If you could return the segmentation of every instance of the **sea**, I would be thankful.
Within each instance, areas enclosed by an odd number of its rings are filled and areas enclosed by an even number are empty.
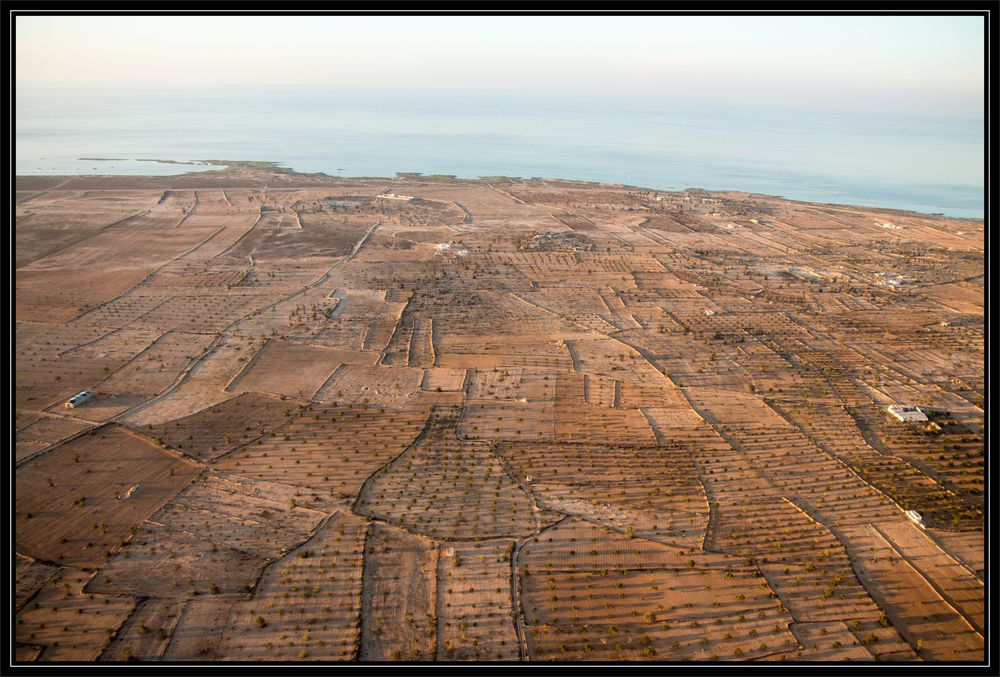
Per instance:
[[[625,184],[664,191],[692,188],[754,192],[800,200],[903,209],[957,217],[984,217],[984,124],[981,118],[941,118],[870,110],[843,112],[693,102],[654,94],[570,97],[557,94],[420,89],[328,88],[317,86],[191,88],[153,84],[127,87],[23,86],[15,90],[15,166],[17,175],[167,175],[216,167],[152,161],[265,160],[302,172],[322,172],[337,176],[453,175],[462,178],[499,176],[556,178]]]

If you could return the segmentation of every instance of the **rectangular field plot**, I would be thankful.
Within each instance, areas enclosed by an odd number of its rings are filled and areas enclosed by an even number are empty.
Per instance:
[[[407,365],[413,367],[434,367],[436,360],[436,353],[434,343],[434,331],[433,319],[427,318],[415,318],[409,349],[409,353]]]
[[[485,541],[477,543],[450,543],[442,545],[438,563],[438,645],[437,660],[518,660],[520,656],[511,598],[511,555],[514,545],[514,541]]]
[[[135,604],[132,599],[124,597],[85,594],[83,588],[94,573],[82,570],[65,568],[45,584],[34,599],[17,614],[15,638],[20,642],[44,647],[37,661],[95,661],[107,645],[111,636],[129,616]]]
[[[554,440],[566,442],[590,442],[594,443],[650,445],[656,444],[656,438],[647,420],[638,409],[626,410],[606,409],[584,405],[562,407],[551,402],[524,403],[504,401],[498,402],[479,401],[468,404],[459,426],[459,436],[497,441],[541,442]]]
[[[15,460],[18,461],[67,437],[91,427],[90,423],[54,416],[44,416],[36,421],[18,430],[17,437]]]
[[[495,449],[524,481],[535,483],[561,483],[585,485],[613,484],[624,490],[636,486],[655,485],[662,499],[649,503],[650,507],[656,506],[707,512],[707,503],[689,450],[684,447],[671,448],[577,443],[500,443]]]
[[[149,293],[151,294],[131,294],[112,299],[85,313],[75,320],[75,324],[82,326],[107,329],[121,329],[131,325],[169,300],[169,297],[163,294]],[[142,329],[142,331],[155,331],[152,329]]]
[[[255,660],[259,661],[304,660],[348,661],[356,659],[360,643],[362,568],[362,554],[367,525],[362,519],[336,511],[311,538],[268,567],[254,589],[252,598],[235,604],[230,614],[219,653],[223,660]]]
[[[687,547],[701,547],[704,542],[708,517],[707,505],[703,498],[691,495],[687,506],[680,502],[672,507],[661,508],[654,505],[661,497],[655,490],[655,485],[643,487],[627,486],[623,488],[612,483],[576,484],[540,483],[532,482],[530,487],[539,507],[563,514],[580,516],[596,524],[670,546]],[[676,509],[686,507],[692,509]]]
[[[529,649],[533,658],[561,660],[570,654],[577,659],[649,659],[680,654],[692,659],[734,660],[795,649],[798,645],[787,629],[792,617],[782,609],[757,569],[738,559],[697,549],[681,550],[599,529],[579,520],[566,520],[521,544],[517,558],[517,571]]]
[[[132,360],[101,382],[97,392],[117,395],[125,394],[151,396],[159,393],[171,385],[180,375],[213,341],[210,335],[169,332],[164,334]]]
[[[423,369],[401,366],[369,366],[350,364],[345,364],[336,370],[315,394],[312,399],[323,402],[335,402],[341,404],[348,404],[395,407],[408,407],[416,404],[417,396],[424,373]]]
[[[165,661],[206,661],[219,659],[218,648],[222,639],[230,609],[243,596],[223,595],[211,595],[191,599],[183,607],[174,627],[169,644],[161,659]]]
[[[984,534],[972,532],[957,533],[931,529],[926,532],[941,548],[945,550],[956,560],[964,564],[982,580],[984,573]]]
[[[842,621],[833,621],[829,622],[817,622],[795,623],[789,626],[802,648],[797,658],[801,660],[822,661],[848,660],[855,661],[875,661],[875,656],[868,651]]]
[[[531,488],[541,506],[569,514],[581,515],[593,521],[622,531],[630,529],[645,538],[697,547],[702,545],[708,523],[709,505],[687,448],[625,447],[566,444],[500,444],[497,449],[517,476]]]
[[[364,583],[360,659],[364,661],[434,660],[437,654],[436,575],[438,548],[434,542],[376,522],[371,528],[364,552]]]
[[[699,414],[686,405],[678,408],[645,407],[641,410],[655,434],[660,445],[666,447],[682,445],[690,442],[692,438],[707,431],[711,431]]]
[[[583,404],[575,406],[557,403],[555,411],[554,439],[564,442],[587,442],[611,444],[654,445],[658,441],[648,421],[638,409],[621,410],[594,408]]]
[[[201,289],[218,289],[227,288],[238,285],[246,275],[248,268],[246,263],[238,264],[215,264],[198,261],[182,260],[175,264],[171,264],[156,273],[145,285],[144,289],[168,289],[177,294],[183,294],[182,290]]]
[[[387,299],[385,290],[353,289],[339,289],[326,297],[325,303],[315,302],[317,309],[323,307],[326,314],[325,321],[318,323],[309,341],[319,344],[348,349],[378,352],[386,348],[407,302]],[[335,301],[335,307],[330,308]]]
[[[266,558],[279,556],[295,544],[304,541],[324,516],[322,512],[298,506],[309,502],[311,495],[304,490],[273,483],[252,481],[213,471],[194,483],[153,516],[152,520],[179,531],[186,531],[198,537]]]
[[[185,605],[185,601],[177,600],[149,599],[139,603],[137,607],[118,631],[100,657],[101,661],[121,662],[130,660],[151,661],[161,660],[170,643],[172,634]]]
[[[223,330],[236,320],[267,304],[274,299],[270,291],[223,287],[206,292],[192,292],[181,294],[173,290],[152,291],[161,302],[140,317],[136,318],[130,326],[153,329],[161,332],[172,330],[195,333],[214,333]]]
[[[18,322],[36,320],[42,322],[71,322],[82,313],[123,293],[146,277],[149,270],[141,268],[119,269],[102,269],[92,270],[29,271],[21,269],[16,272],[17,292],[16,318]]]
[[[181,383],[164,397],[131,412],[121,420],[137,426],[155,425],[190,415],[229,399],[232,395],[224,390],[225,386],[243,370],[246,363],[263,344],[263,340],[241,338],[233,336],[225,336],[211,348],[209,353],[188,372]]]
[[[421,383],[421,389],[427,391],[455,392],[463,389],[465,381],[469,371],[462,369],[430,368],[424,370],[424,377]]]
[[[345,255],[364,235],[366,231],[377,219],[373,216],[353,216],[346,225],[339,216],[335,217],[331,214],[296,212],[279,214],[276,231],[256,247],[253,252],[255,256],[266,260],[297,259],[316,257],[333,258]]]
[[[981,634],[985,633],[984,613],[985,593],[983,582],[929,539],[919,527],[909,522],[878,523],[871,525],[947,602],[954,609]]]
[[[754,614],[732,617],[714,615],[683,624],[659,623],[651,625],[624,622],[613,625],[594,624],[577,628],[567,628],[559,626],[532,626],[527,629],[529,657],[535,661],[650,661],[749,662],[767,660],[793,652],[799,648],[794,636],[787,630],[788,619],[772,611],[763,610]]]
[[[301,411],[301,403],[294,401],[283,401],[276,397],[251,393],[245,393],[183,418],[170,421],[157,426],[145,426],[145,432],[202,461],[209,461],[261,437],[265,437],[284,425]]]
[[[106,369],[117,368],[121,362],[107,358],[95,359],[70,357],[67,351],[82,344],[98,339],[105,334],[104,330],[65,325],[50,325],[38,323],[19,322],[16,326],[15,339],[15,357],[17,364],[16,402],[19,408],[39,410],[54,405],[62,406],[65,399],[85,389],[89,389],[107,375]]]
[[[426,434],[404,453],[374,474],[365,485],[355,508],[359,513],[401,524],[409,530],[442,539],[459,540],[482,538],[512,537],[530,533],[537,527],[530,496],[508,475],[499,460],[484,443],[459,440],[455,435],[456,412],[436,412]]]
[[[620,399],[621,385],[619,381],[609,377],[591,374],[584,374],[584,396],[587,404],[594,406],[608,408],[616,407]]]
[[[38,561],[17,553],[15,557],[15,611],[20,610],[28,600],[38,592],[42,587],[60,568]]]
[[[647,408],[652,407],[670,409],[690,410],[687,403],[678,390],[668,379],[664,378],[657,382],[650,382],[640,383],[627,380],[621,381],[620,407],[625,408]]]
[[[233,392],[254,391],[305,398],[309,398],[318,390],[341,363],[337,352],[322,347],[279,341],[269,341],[248,364],[246,371],[235,379],[227,389]]]
[[[198,473],[198,465],[158,446],[149,440],[120,426],[114,425],[92,431],[29,461],[17,470],[16,530],[18,549],[32,557],[78,566],[98,567],[106,561],[109,551],[127,539],[133,527],[137,527]]]
[[[601,338],[566,341],[574,358],[574,366],[577,371],[592,374],[605,376],[633,383],[637,389],[632,393],[633,406],[665,406],[662,402],[658,405],[648,404],[642,398],[643,391],[640,386],[657,389],[646,394],[649,398],[656,392],[661,393],[662,398],[670,396],[670,391],[676,390],[656,367],[652,365],[634,349],[618,341],[606,338]]]
[[[631,538],[626,534],[603,525],[597,525],[588,520],[573,516],[564,518],[557,524],[521,543],[518,558],[518,566],[530,575],[544,574],[550,571],[589,571],[594,569],[639,570],[662,568],[684,568],[690,558],[684,554],[688,550],[675,546],[666,546],[641,538]],[[698,561],[725,562],[732,558],[717,554],[713,556],[703,554]]]
[[[919,639],[921,645],[920,656],[926,660],[982,660],[984,655],[984,639],[958,610],[947,602],[906,558],[876,529],[869,525],[854,528],[850,532],[852,550],[862,579],[867,582],[869,591],[892,625],[910,645],[916,647]],[[877,651],[880,645],[873,643],[869,650]]]
[[[513,400],[539,402],[555,400],[559,380],[566,378],[562,373],[554,370],[546,370],[514,367],[516,368],[495,368],[490,371],[474,371],[470,385],[469,398],[479,400]]]
[[[573,328],[553,326],[560,323],[550,318],[545,318],[536,325],[517,325],[519,330],[517,334],[491,335],[482,335],[481,331],[462,333],[450,323],[443,320],[437,323],[438,366],[454,368],[470,368],[484,370],[506,367],[511,368],[531,368],[547,371],[573,371],[573,359],[566,347],[556,340],[545,340],[550,336],[575,335]],[[505,326],[499,318],[485,320],[485,325],[498,329]]]
[[[666,620],[681,621],[712,615],[727,615],[744,614],[775,606],[764,593],[747,581],[736,585],[723,585],[724,574],[710,575],[704,571],[687,573],[680,570],[673,572],[649,571],[617,572],[603,576],[598,572],[588,570],[575,572],[539,572],[543,575],[525,577],[522,587],[522,602],[525,606],[526,621],[529,625],[590,624],[609,622],[628,623],[633,611],[640,615],[661,612],[660,616]],[[676,611],[697,603],[702,605],[701,611],[688,613]],[[719,601],[721,608],[714,606]]]
[[[136,267],[145,266],[151,269],[190,249],[212,234],[204,230],[176,231],[172,227],[182,215],[180,209],[170,210],[153,210],[140,213],[133,219],[127,219],[130,214],[124,213],[107,219],[108,227],[66,249],[55,251],[30,263],[26,268],[32,270],[99,269],[107,267],[108,257],[111,252]]]
[[[371,474],[400,454],[413,442],[427,422],[427,411],[399,411],[385,412],[369,407],[325,405],[314,404],[279,431],[218,461],[214,466],[235,476],[304,487],[325,495],[335,494],[353,499]]]
[[[182,598],[211,594],[244,592],[252,586],[265,563],[264,559],[256,555],[221,545],[209,539],[196,537],[189,533],[172,529],[153,522],[148,522],[108,563],[87,586],[87,592],[127,594],[135,597]]]
[[[74,198],[72,193],[49,193],[47,197],[57,195],[56,199],[33,199],[17,210],[16,245],[17,249],[16,266],[21,268],[35,261],[84,241],[106,228],[113,228],[115,223],[127,224],[148,210],[149,204],[143,200],[128,199],[112,206]]]
[[[152,344],[161,334],[155,331],[129,328],[121,330],[112,330],[95,340],[80,345],[62,353],[64,357],[75,359],[101,360],[105,359],[117,361],[118,365],[125,364]]]
[[[282,285],[253,287],[253,293],[262,297],[260,307],[239,316],[230,330],[235,335],[245,338],[271,338],[279,336],[286,340],[312,345],[315,332],[331,321],[327,316],[333,302],[326,298],[327,291],[323,288],[303,287],[293,284],[289,286]],[[316,269],[312,277],[317,278],[325,272]],[[248,275],[248,280],[255,270],[259,275],[263,272],[254,267]],[[244,285],[252,283],[245,280]]]

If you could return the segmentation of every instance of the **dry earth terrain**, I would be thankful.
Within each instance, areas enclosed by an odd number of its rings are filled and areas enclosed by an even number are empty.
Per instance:
[[[660,193],[631,187],[539,179],[422,177],[347,179],[299,174],[260,164],[239,164],[215,171],[171,177],[19,177],[16,182],[15,657],[27,661],[462,661],[981,661],[984,657],[984,223],[896,211],[795,202],[744,193]],[[922,406],[929,422],[900,422],[887,413],[889,405]],[[76,409],[63,404],[83,389],[95,395]]]

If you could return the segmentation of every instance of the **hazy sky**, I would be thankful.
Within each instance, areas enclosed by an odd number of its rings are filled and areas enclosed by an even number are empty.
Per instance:
[[[116,17],[20,16],[16,18],[16,74],[18,86],[61,83],[146,85],[157,84],[213,86],[244,85],[272,86],[309,84],[319,87],[423,87],[489,90],[603,98],[661,97],[734,103],[982,117],[984,96],[984,17],[693,17],[673,16],[611,17]]]

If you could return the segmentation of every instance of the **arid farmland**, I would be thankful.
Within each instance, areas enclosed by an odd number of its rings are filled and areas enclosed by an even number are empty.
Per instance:
[[[18,661],[982,661],[989,617],[984,594],[984,224],[897,211],[797,202],[746,193],[676,192],[541,179],[420,177],[345,179],[252,163],[175,177],[18,177],[16,212],[14,619]],[[92,395],[73,408],[65,401],[86,389]]]

